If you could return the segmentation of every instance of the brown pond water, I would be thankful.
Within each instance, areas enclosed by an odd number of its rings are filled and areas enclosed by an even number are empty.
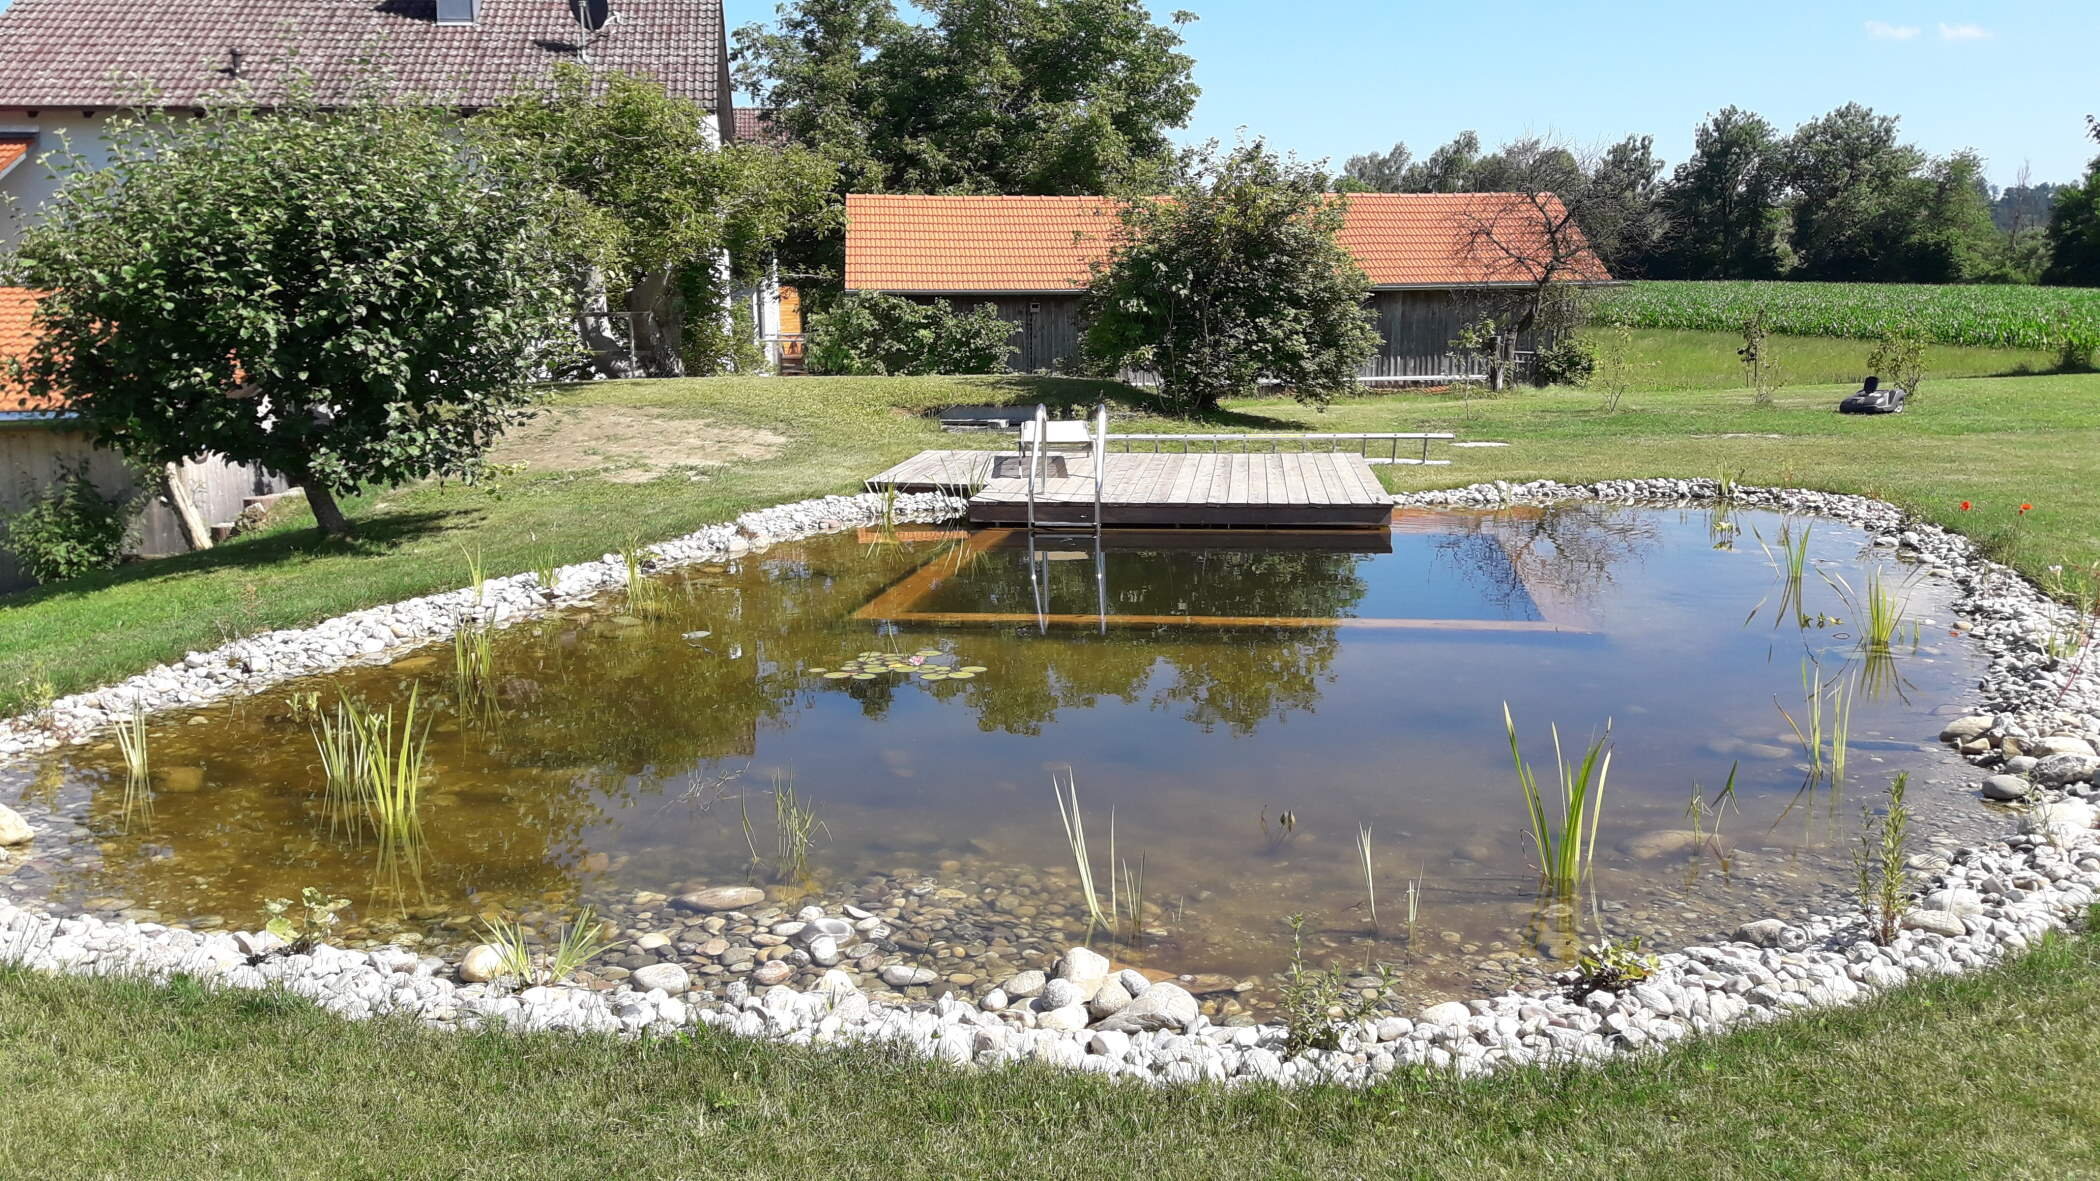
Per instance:
[[[1750,917],[1843,907],[1860,812],[1900,769],[1914,772],[1920,847],[1997,825],[1956,787],[1961,767],[1930,740],[1982,663],[1947,634],[1947,590],[1869,551],[1857,530],[1815,521],[1798,613],[1766,548],[1808,520],[1585,505],[1498,513],[1406,513],[1389,534],[1177,533],[1044,540],[997,533],[821,538],[662,577],[663,605],[640,613],[620,599],[501,631],[493,642],[497,708],[460,709],[449,646],[153,723],[151,810],[127,799],[121,755],[107,742],[0,772],[0,796],[61,833],[0,867],[0,892],[58,907],[147,911],[163,920],[256,926],[260,900],[317,885],[353,898],[349,934],[460,945],[482,915],[557,913],[589,900],[640,931],[665,920],[653,893],[757,881],[790,905],[805,894],[875,903],[915,888],[957,912],[951,958],[1016,960],[1085,932],[1051,772],[1072,769],[1103,895],[1110,852],[1142,881],[1145,921],[1115,943],[1119,959],[1170,970],[1270,975],[1288,959],[1287,914],[1302,913],[1317,955],[1397,963],[1421,993],[1516,978],[1600,929],[1657,943],[1704,936]],[[375,877],[373,843],[329,822],[304,693],[402,706],[413,687],[432,722],[417,871],[395,886]],[[1506,701],[1538,771],[1551,780],[1551,724],[1574,752],[1610,721],[1613,751],[1595,878],[1577,910],[1543,903],[1502,721]],[[1814,779],[1781,705],[1805,726],[1803,664],[1852,697],[1847,779]],[[1857,588],[1880,562],[1922,626],[1866,671],[1839,579]],[[803,881],[774,882],[774,791],[789,783],[818,819]],[[1685,833],[1695,783],[1710,806],[1734,767],[1734,794],[1702,844]],[[1379,923],[1373,928],[1356,840],[1371,825]]]

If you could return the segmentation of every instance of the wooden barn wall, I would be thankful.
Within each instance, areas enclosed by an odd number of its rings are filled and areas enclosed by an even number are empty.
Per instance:
[[[1020,373],[1065,371],[1078,354],[1081,335],[1078,295],[1045,295],[997,296],[960,293],[942,297],[958,310],[969,310],[986,303],[994,304],[1001,318],[1014,326],[1010,342],[1017,349],[1008,359],[1008,369]],[[934,297],[913,297],[927,303]]]
[[[43,423],[0,423],[0,518],[20,510],[37,501],[61,471],[85,462],[88,475],[105,496],[127,495],[137,488],[118,454],[95,446],[84,433]],[[287,490],[284,479],[216,459],[186,464],[184,469],[196,505],[207,524],[229,522],[241,511],[245,498]],[[187,550],[173,512],[156,497],[145,500],[135,521],[128,551],[143,556],[162,556]],[[0,591],[19,589],[31,583],[11,555],[0,547]]]

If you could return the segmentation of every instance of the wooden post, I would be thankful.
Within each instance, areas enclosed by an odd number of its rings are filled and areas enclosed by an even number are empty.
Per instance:
[[[163,464],[162,479],[163,489],[185,540],[192,551],[209,550],[214,545],[209,528],[196,507],[180,465],[175,463]]]

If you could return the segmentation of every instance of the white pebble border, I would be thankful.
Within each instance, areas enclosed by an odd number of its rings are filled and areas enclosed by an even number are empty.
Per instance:
[[[1049,975],[1026,971],[977,1002],[949,995],[927,1004],[874,1001],[837,969],[807,993],[778,987],[756,995],[739,981],[715,997],[689,992],[682,971],[655,974],[650,991],[539,987],[514,993],[489,984],[455,984],[452,964],[393,947],[361,952],[322,946],[309,955],[267,955],[269,936],[200,932],[89,917],[55,918],[0,903],[0,958],[54,973],[193,977],[237,988],[283,987],[347,1018],[397,1014],[442,1027],[666,1034],[699,1026],[795,1044],[888,1041],[928,1058],[990,1066],[1030,1059],[1141,1081],[1364,1085],[1403,1067],[1435,1067],[1468,1077],[1512,1065],[1597,1060],[1862,998],[1911,980],[1994,964],[2080,917],[2100,895],[2100,838],[2093,804],[2100,677],[2059,667],[2043,650],[2047,636],[2077,621],[2006,568],[1982,558],[1965,538],[1907,519],[1892,505],[1857,497],[1791,490],[1734,488],[1733,505],[1837,517],[1954,581],[1970,635],[1992,659],[1973,715],[1951,721],[1944,735],[1976,763],[2030,778],[2035,790],[2010,837],[1959,851],[1923,878],[1924,892],[1892,945],[1874,944],[1860,915],[1823,916],[1794,926],[1772,918],[1746,923],[1734,940],[1661,955],[1656,972],[1622,992],[1528,992],[1437,1004],[1415,1016],[1367,1020],[1344,1031],[1340,1048],[1286,1055],[1283,1027],[1213,1025],[1180,986],[1114,971],[1098,955],[1072,948]],[[286,678],[377,656],[407,640],[439,637],[467,599],[459,592],[354,614],[302,632],[272,633],[62,704],[54,715],[77,737],[144,688],[166,705],[189,706]],[[1580,486],[1496,483],[1402,497],[1406,505],[1478,507],[1585,499],[1655,505],[1710,505],[1723,490],[1712,480],[1634,480]],[[668,562],[718,560],[745,546],[869,522],[880,501],[860,496],[785,506],[654,548]],[[499,619],[522,618],[549,605],[530,576],[489,584]],[[562,571],[562,602],[621,585],[617,558]],[[794,938],[870,917],[863,912],[837,919],[812,906],[774,931]],[[898,519],[941,520],[960,510],[953,499],[905,497],[897,505]]]

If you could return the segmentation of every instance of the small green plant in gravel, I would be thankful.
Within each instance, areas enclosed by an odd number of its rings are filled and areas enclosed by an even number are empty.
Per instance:
[[[1394,981],[1390,968],[1383,964],[1373,966],[1380,983],[1372,997],[1362,995],[1367,991],[1349,987],[1348,974],[1338,969],[1312,967],[1305,960],[1303,942],[1304,914],[1292,914],[1285,919],[1293,938],[1293,954],[1279,987],[1279,1006],[1287,1029],[1286,1052],[1297,1053],[1307,1049],[1335,1049],[1343,1030],[1378,1012]]]
[[[1659,966],[1659,958],[1641,951],[1641,939],[1635,937],[1622,942],[1608,939],[1587,946],[1578,955],[1575,979],[1571,986],[1571,994],[1578,1000],[1596,991],[1618,991],[1647,979]]]
[[[268,917],[263,931],[284,941],[287,954],[305,954],[322,942],[339,921],[340,913],[351,905],[350,899],[330,896],[316,887],[307,886],[297,900],[282,898],[267,900],[263,905]]]
[[[1909,872],[1906,868],[1908,829],[1911,814],[1906,805],[1907,773],[1898,773],[1888,789],[1885,807],[1877,814],[1870,808],[1865,810],[1855,858],[1859,902],[1877,942],[1885,945],[1894,941],[1909,894]]]

